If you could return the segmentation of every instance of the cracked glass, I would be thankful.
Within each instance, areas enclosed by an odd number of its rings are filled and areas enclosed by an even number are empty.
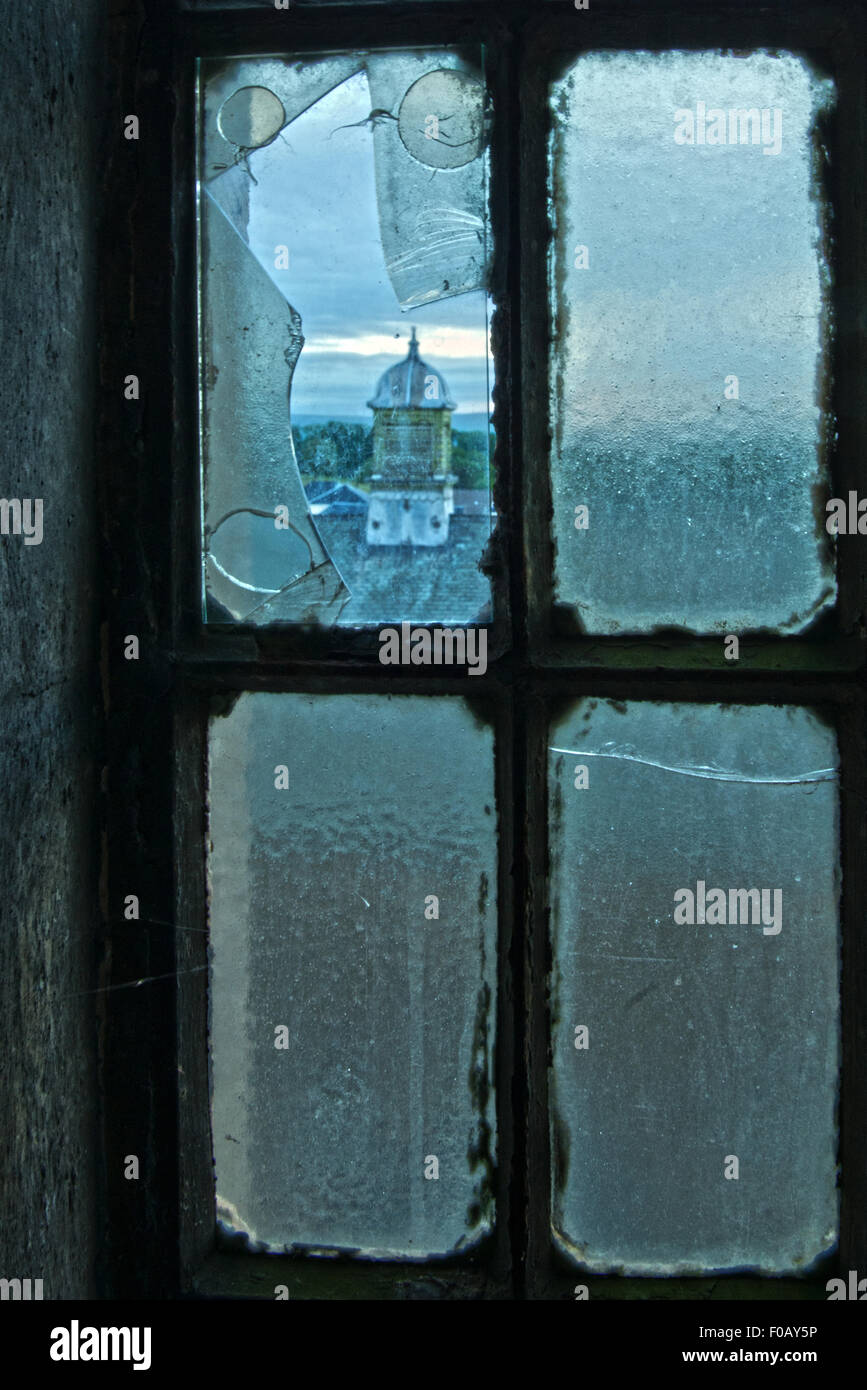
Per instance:
[[[813,711],[798,707],[695,705],[582,700],[555,720],[549,750],[553,972],[551,1102],[553,1233],[558,1247],[589,1271],[668,1275],[751,1269],[766,1274],[802,1274],[835,1245],[838,1230],[836,1108],[839,1061],[839,892],[838,759],[835,734]]]
[[[421,1258],[470,1248],[492,1229],[496,1133],[493,1085],[496,995],[497,907],[493,735],[457,697],[242,694],[229,715],[211,721],[209,764],[209,852],[212,1120],[217,1212],[222,1229],[255,1250],[342,1250],[373,1257]]]
[[[206,621],[364,626],[399,621],[472,623],[490,620],[490,582],[481,565],[493,526],[490,471],[492,362],[489,349],[487,279],[491,251],[487,204],[489,112],[481,50],[435,50],[199,61],[199,262],[200,442],[203,508],[203,602]]]
[[[833,106],[833,85],[793,53],[595,53],[580,56],[552,86],[549,154],[550,298],[553,329],[550,369],[551,472],[555,547],[555,596],[579,629],[593,634],[644,633],[669,627],[699,633],[802,632],[835,601],[833,552],[823,524],[834,423],[830,412],[828,227],[821,182],[827,165],[821,122]]]

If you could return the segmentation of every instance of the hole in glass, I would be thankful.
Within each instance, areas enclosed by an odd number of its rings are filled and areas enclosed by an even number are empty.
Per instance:
[[[479,566],[491,535],[491,374],[485,289],[488,255],[483,58],[439,50],[287,58],[237,58],[205,63],[201,163],[202,442],[206,613],[209,621],[375,624],[399,621],[476,623],[490,620],[490,580]],[[228,166],[225,139],[239,156]]]
[[[467,73],[451,70],[439,70],[423,76],[410,87],[402,102],[398,118],[398,131],[406,149],[413,157],[429,167],[437,169],[452,169],[462,167],[477,158],[482,149],[484,125],[484,88],[480,82]]]
[[[240,150],[249,150],[263,147],[272,142],[279,133],[286,119],[284,108],[278,97],[267,88],[259,86],[247,86],[239,89],[223,103],[218,116],[218,127],[224,138]]]

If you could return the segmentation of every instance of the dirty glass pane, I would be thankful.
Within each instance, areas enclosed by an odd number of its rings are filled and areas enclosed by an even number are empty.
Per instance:
[[[835,1243],[837,1229],[835,1104],[838,1067],[838,856],[837,755],[834,733],[807,709],[597,702],[579,701],[552,729],[550,755],[553,1049],[551,1126],[554,1236],[559,1247],[591,1270],[660,1275],[746,1268],[769,1273],[802,1273]]]
[[[492,1065],[496,990],[496,869],[492,734],[455,698],[252,694],[243,694],[229,715],[211,721],[209,770],[212,1114],[218,1216],[225,1230],[242,1233],[258,1248],[329,1247],[375,1256],[420,1257],[468,1248],[491,1229],[495,1132]]]
[[[706,633],[770,628],[786,634],[801,631],[835,598],[835,581],[824,528],[828,442],[834,430],[827,409],[828,285],[823,207],[816,184],[825,159],[815,122],[832,104],[832,85],[793,54],[626,53],[597,52],[575,60],[551,91],[550,185],[552,346],[550,412],[556,597],[590,633],[645,632],[666,626]]]
[[[490,618],[490,585],[478,566],[491,532],[490,425],[491,365],[488,336],[487,104],[482,51],[477,48],[228,59],[200,62],[200,342],[205,614],[209,621],[362,625],[402,621],[472,623]]]

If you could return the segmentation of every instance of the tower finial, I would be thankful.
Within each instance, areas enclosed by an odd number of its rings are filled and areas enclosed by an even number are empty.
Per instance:
[[[408,356],[413,357],[418,357],[418,344],[415,327],[413,324],[411,331],[411,337],[408,352]]]

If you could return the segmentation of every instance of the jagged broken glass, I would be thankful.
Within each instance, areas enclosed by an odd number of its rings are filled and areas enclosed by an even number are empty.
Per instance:
[[[769,1274],[803,1274],[835,1245],[838,1230],[836,1109],[839,1060],[839,856],[838,755],[834,731],[808,708],[580,701],[551,728],[549,755],[553,1038],[551,1071],[552,1229],[558,1248],[590,1271],[663,1276],[744,1269]]]
[[[359,625],[401,621],[472,623],[490,618],[490,582],[479,566],[491,533],[490,425],[491,363],[488,334],[487,102],[482,52],[437,50],[202,60],[199,67],[200,403],[203,512],[203,600],[207,620],[259,624],[278,622]]]
[[[833,104],[833,84],[793,53],[672,52],[591,52],[578,57],[551,89],[549,164],[551,251],[550,417],[556,600],[582,629],[592,634],[643,633],[667,627],[697,632],[802,631],[835,601],[833,558],[824,525],[833,424],[830,412],[828,217],[820,183],[827,162],[820,123]]]
[[[211,720],[209,750],[210,1059],[217,1215],[223,1228],[257,1249],[341,1250],[379,1258],[422,1258],[471,1248],[492,1229],[496,1126],[493,1067],[497,988],[497,856],[492,734],[458,698],[246,693],[228,715]]]

